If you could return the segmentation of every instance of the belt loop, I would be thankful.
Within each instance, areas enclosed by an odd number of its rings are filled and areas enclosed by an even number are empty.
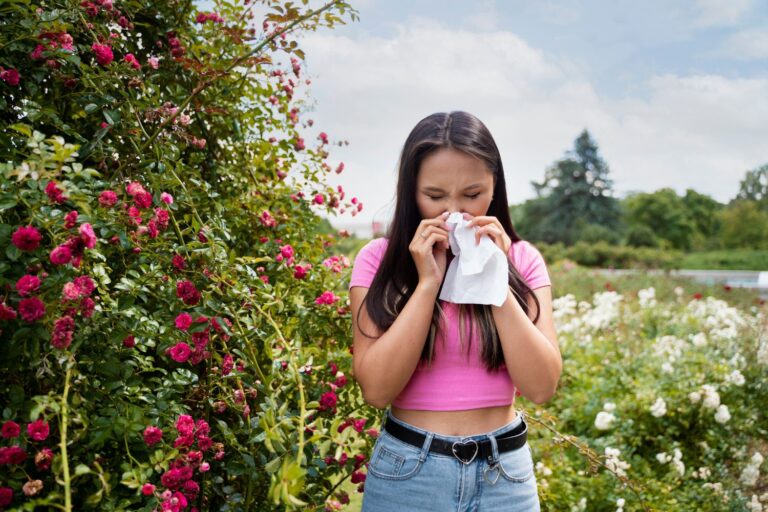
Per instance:
[[[428,455],[434,435],[433,432],[428,431],[423,445],[419,457],[420,462],[424,462]]]
[[[486,436],[490,442],[491,448],[491,454],[492,460],[489,460],[488,462],[490,466],[495,466],[499,461],[499,455],[497,441],[494,435]]]

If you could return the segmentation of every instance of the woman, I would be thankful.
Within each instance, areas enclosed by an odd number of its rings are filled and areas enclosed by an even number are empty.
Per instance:
[[[526,423],[514,407],[515,391],[539,405],[552,398],[563,366],[553,325],[550,281],[540,252],[516,235],[509,216],[502,163],[497,146],[484,123],[466,112],[432,114],[418,123],[407,138],[400,158],[395,215],[386,237],[370,241],[356,256],[350,284],[354,337],[354,374],[368,403],[380,409],[391,405],[370,459],[362,511],[409,511],[488,510],[523,511],[540,510]],[[476,241],[487,235],[509,258],[508,293],[502,306],[457,304],[437,300],[450,258],[449,227],[445,220],[450,212],[462,212],[476,231]]]

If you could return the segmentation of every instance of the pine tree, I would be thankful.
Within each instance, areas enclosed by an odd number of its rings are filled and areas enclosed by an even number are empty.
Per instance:
[[[608,177],[609,168],[599,155],[597,145],[592,139],[588,131],[584,130],[575,141],[573,150],[567,152],[565,158],[558,161],[546,171],[544,179],[541,183],[531,182],[538,196],[542,201],[540,209],[546,212],[543,218],[538,219],[536,232],[546,241],[572,243],[578,240],[582,231],[591,225],[615,230],[619,226],[620,211],[618,201],[613,197],[612,182]]]

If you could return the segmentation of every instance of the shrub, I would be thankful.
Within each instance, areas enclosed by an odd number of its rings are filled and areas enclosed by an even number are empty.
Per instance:
[[[349,260],[330,254],[339,236],[322,234],[317,211],[356,213],[363,206],[325,183],[325,176],[344,167],[329,160],[331,143],[306,116],[298,94],[307,84],[295,33],[336,25],[356,16],[344,2],[331,2],[316,9],[276,1],[262,7],[263,19],[255,19],[250,3],[218,2],[215,12],[198,12],[191,2],[74,2],[60,0],[35,9],[19,1],[3,7],[0,115],[6,128],[0,136],[0,247],[0,282],[4,287],[0,309],[0,406],[7,436],[0,440],[4,466],[0,492],[2,507],[78,509],[266,510],[347,500],[339,486],[359,472],[377,432],[357,389],[345,382],[350,370],[348,305],[344,292]]]

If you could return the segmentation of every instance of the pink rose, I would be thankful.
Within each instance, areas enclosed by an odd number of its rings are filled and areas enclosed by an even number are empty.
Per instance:
[[[102,44],[94,43],[91,47],[96,57],[97,63],[103,66],[107,66],[113,61],[114,57],[113,53],[110,47]]]
[[[51,345],[55,348],[62,350],[68,348],[71,344],[75,327],[74,320],[69,316],[64,316],[54,321],[54,328],[51,341]]]
[[[175,427],[177,431],[180,435],[188,436],[192,436],[194,432],[195,426],[195,422],[193,418],[189,415],[180,415],[177,420]]]
[[[27,425],[27,432],[30,438],[35,441],[44,441],[49,435],[49,427],[48,423],[41,419],[39,419],[34,422]]]
[[[70,262],[72,258],[72,253],[69,247],[65,245],[60,245],[53,249],[50,254],[50,261],[55,265],[62,265],[66,264]]]
[[[105,207],[110,207],[115,205],[117,201],[117,196],[115,192],[110,190],[106,190],[101,192],[99,196],[98,200],[101,205]]]
[[[319,305],[330,305],[341,299],[330,291],[325,291],[319,296],[315,299],[315,303]]]
[[[178,315],[175,320],[175,326],[179,329],[184,331],[188,330],[192,323],[192,317],[188,313],[184,312]]]
[[[52,460],[54,455],[53,451],[49,448],[42,448],[35,456],[34,460],[36,466],[38,470],[42,471],[46,471],[50,468]]]
[[[37,291],[41,284],[40,280],[37,276],[33,275],[25,275],[18,280],[16,284],[16,289],[20,296],[24,297],[28,296]]]
[[[136,69],[140,69],[141,66],[137,59],[132,53],[129,53],[125,55],[123,60],[133,68]]]
[[[318,194],[315,195],[312,202],[313,202],[313,204],[321,205],[324,204],[324,199],[323,195],[318,193]]]
[[[169,356],[176,362],[182,363],[186,362],[189,358],[192,352],[191,348],[185,343],[181,342],[168,349]]]
[[[148,447],[158,443],[162,440],[162,430],[159,428],[151,425],[146,427],[143,433],[143,438]]]
[[[79,231],[82,240],[86,248],[90,249],[94,248],[97,242],[97,238],[92,227],[89,223],[85,223],[80,226]]]
[[[166,192],[162,192],[160,197],[161,201],[167,204],[173,204],[174,200],[173,196],[170,194]]]
[[[149,496],[153,495],[155,490],[155,486],[153,484],[149,483],[145,483],[142,487],[142,491],[141,491],[144,496]]]

